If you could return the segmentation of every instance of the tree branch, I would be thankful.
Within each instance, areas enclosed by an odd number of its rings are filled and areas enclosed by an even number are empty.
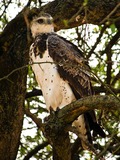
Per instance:
[[[102,86],[98,87],[99,86],[93,86],[93,91],[94,89],[95,94],[106,93],[107,90],[103,87]],[[119,89],[113,88],[111,87],[110,89],[116,94],[120,93],[120,89],[118,88]],[[118,79],[117,78],[117,80],[118,80]]]
[[[115,13],[118,8],[120,8],[120,3],[118,3],[112,11],[99,23],[102,24],[107,21],[109,21],[111,16]]]
[[[104,18],[105,20],[106,15],[109,15],[109,19],[110,17],[112,20],[113,14],[114,11],[114,18],[117,17],[119,17],[119,0],[113,0],[111,3],[111,0],[103,0],[105,1],[98,0],[94,1],[90,0],[84,5],[84,0],[72,0],[66,1],[60,0],[56,0],[50,3],[49,3],[41,8],[42,11],[50,13],[53,17],[55,21],[54,21],[58,30],[62,28],[70,28],[78,26],[84,23],[100,24],[100,23]],[[66,9],[70,7],[71,7],[72,5],[72,10]],[[87,6],[87,16],[85,11]],[[76,19],[79,15],[79,18],[76,22]],[[112,14],[111,12],[112,10]],[[87,22],[86,20],[87,18]],[[103,22],[105,22],[104,20]]]
[[[50,142],[47,141],[43,142],[43,143],[38,145],[33,149],[27,153],[27,154],[24,158],[23,160],[28,160],[33,156],[36,154],[37,154],[37,152],[47,146],[49,143]]]
[[[25,114],[32,119],[35,124],[36,124],[38,128],[44,132],[44,126],[41,119],[36,117],[36,115],[32,114],[29,109],[25,109]]]
[[[52,114],[48,117],[55,117],[51,119],[53,120],[54,118],[62,124],[61,126],[64,128],[66,125],[71,123],[80,115],[86,112],[87,111],[97,109],[112,111],[113,110],[118,110],[119,113],[120,111],[120,100],[116,99],[114,96],[110,96],[106,95],[104,96],[100,95],[96,95],[94,96],[90,96],[82,98],[81,99],[67,105],[61,109],[59,109],[56,111],[51,112]],[[37,125],[43,131],[44,131],[42,121],[29,111],[29,109],[26,109],[25,111],[26,115],[30,117]]]
[[[98,95],[96,96],[89,96],[76,101],[66,106],[60,110],[59,111],[57,114],[58,119],[64,124],[66,125],[67,124],[71,123],[81,114],[82,114],[87,111],[96,109],[107,110],[109,111],[114,110],[118,110],[119,113],[120,111],[120,100],[116,99],[114,96],[110,96],[104,95],[106,96]]]
[[[116,75],[111,83],[112,86],[115,85],[116,81],[120,79],[120,70],[117,75]]]
[[[103,148],[102,152],[98,153],[100,154],[96,156],[96,159],[100,159],[100,157],[102,157],[109,147],[110,147],[113,136],[114,138],[115,133],[114,132],[110,139],[106,145],[105,147],[104,145],[104,150]]]
[[[68,157],[67,154],[71,152],[70,148],[71,148],[69,139],[68,135],[65,131],[65,128],[69,125],[80,115],[87,111],[95,109],[109,110],[109,111],[113,110],[117,110],[120,111],[120,101],[114,97],[112,96],[91,96],[83,98],[82,98],[70,104],[59,110],[59,108],[56,112],[52,111],[48,119],[45,124],[45,128],[44,129],[46,137],[47,137],[53,146],[54,150],[55,150],[55,154],[58,160],[60,159],[61,160],[71,160],[71,157],[72,155]],[[63,155],[63,150],[65,151],[65,155],[64,159],[63,158],[62,153]],[[63,138],[65,139],[66,137],[66,141],[63,145]],[[67,149],[66,147],[66,143],[68,147]],[[63,147],[60,147],[61,146]]]
[[[44,124],[41,123],[43,122],[39,119],[28,110],[26,110],[27,117],[28,116],[32,118],[32,119],[37,125],[44,133],[49,141],[53,147],[54,158],[58,159],[63,160],[63,150],[65,154],[64,156],[64,160],[71,160],[72,153],[71,155],[70,153],[68,158],[68,152],[71,153],[71,147],[69,138],[68,134],[65,129],[80,115],[87,111],[96,109],[109,110],[107,111],[118,110],[120,113],[120,101],[113,96],[102,96],[98,95],[100,96],[91,96],[83,98],[72,103],[68,105],[61,109],[58,109],[56,112],[52,111],[50,115],[47,119]]]
[[[36,96],[41,96],[42,95],[42,91],[40,89],[32,88],[34,89],[30,92],[27,92],[25,98],[25,99],[30,98]]]
[[[102,37],[105,30],[106,30],[107,26],[105,26],[107,25],[103,26],[99,35],[99,36],[96,41],[92,47],[92,48],[89,52],[87,56],[87,60],[88,59],[92,56],[91,55],[94,51],[97,46],[101,40],[101,36]]]
[[[112,48],[113,44],[114,46],[115,44],[118,40],[120,37],[120,29],[118,29],[118,32],[114,35],[110,41],[106,46],[105,50],[102,52],[105,53],[110,52],[108,51]]]

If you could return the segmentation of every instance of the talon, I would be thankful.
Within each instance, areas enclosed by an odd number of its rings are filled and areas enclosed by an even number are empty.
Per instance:
[[[50,114],[54,114],[55,113],[54,109],[50,106],[49,110],[50,112]]]

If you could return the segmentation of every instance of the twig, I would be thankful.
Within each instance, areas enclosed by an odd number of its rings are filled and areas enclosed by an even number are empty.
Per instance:
[[[8,74],[7,75],[2,77],[1,79],[0,77],[0,81],[1,81],[5,79],[8,79],[6,80],[11,81],[7,78],[10,76],[14,73],[22,69],[26,68],[30,65],[37,64],[42,64],[47,63],[54,64],[54,62],[36,62],[32,63],[25,65],[21,67],[19,67],[13,70]]]
[[[120,70],[117,75],[116,75],[111,83],[112,86],[115,86],[113,85],[117,82],[116,81],[120,79]]]
[[[104,32],[107,27],[108,26],[104,26],[101,31],[99,35],[99,36],[96,41],[92,47],[92,48],[88,54],[87,57],[87,59],[89,59],[91,55],[92,54],[99,43],[101,39],[101,37],[102,37]]]
[[[28,160],[33,156],[40,150],[47,146],[49,143],[50,142],[47,141],[43,142],[43,143],[38,145],[33,149],[27,153],[27,154],[24,158],[23,160]]]
[[[120,98],[118,97],[117,96],[114,92],[113,90],[112,92],[112,89],[99,78],[94,72],[90,71],[95,78],[99,81],[102,86],[104,86],[107,90],[108,91],[118,100],[119,100],[120,103]]]
[[[116,10],[120,7],[120,3],[118,3],[112,11],[99,23],[102,24],[109,19],[112,15],[113,14],[114,14]]]
[[[1,18],[4,14],[4,12],[5,14],[8,7],[12,0],[10,0],[6,3],[7,2],[3,1],[4,3],[1,7],[1,9],[4,5],[4,9],[1,15],[0,16]]]
[[[113,134],[108,142],[104,148],[103,151],[98,154],[95,158],[97,160],[104,155],[104,154],[107,150],[111,144],[113,138],[116,133],[113,133]]]
[[[77,18],[82,10],[84,9],[84,6],[81,6],[79,10],[78,10],[76,14],[73,15],[69,21],[69,23],[74,22],[76,20],[77,22],[79,18]]]
[[[32,114],[29,109],[25,109],[25,114],[33,120],[34,122],[38,127],[39,128],[43,131],[44,131],[44,129],[43,124],[41,119],[36,117],[36,115]]]
[[[111,49],[114,44],[115,46],[115,44],[118,40],[120,37],[120,28],[118,31],[112,38],[107,45],[104,51],[103,52],[105,53]]]
[[[3,79],[8,79],[9,81],[8,77],[12,75],[14,73],[18,71],[27,67],[28,67],[28,65],[24,65],[24,66],[17,68],[13,70],[8,74],[5,76],[1,78],[0,77],[0,81],[5,80]]]
[[[94,89],[95,94],[104,93],[106,92],[106,88],[105,90],[104,86],[93,86],[93,91]],[[116,94],[120,93],[120,88],[116,89],[118,88],[115,88],[111,87],[111,90]],[[112,86],[113,86],[113,85],[112,84]]]

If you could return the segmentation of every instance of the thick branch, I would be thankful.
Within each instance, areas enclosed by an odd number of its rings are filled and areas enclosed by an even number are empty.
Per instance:
[[[63,124],[68,124],[72,122],[81,114],[82,114],[87,111],[97,109],[107,110],[109,111],[114,110],[118,110],[120,113],[120,101],[113,96],[109,96],[105,95],[105,96],[98,95],[96,96],[91,96],[83,98],[72,103],[68,105],[59,111],[57,116],[58,116],[59,119],[65,123]]]
[[[53,111],[48,119],[48,120],[45,125],[45,134],[50,141],[53,146],[55,153],[56,159],[66,160],[71,160],[72,155],[69,154],[69,158],[67,155],[69,151],[70,154],[71,150],[70,143],[68,135],[65,131],[65,128],[70,124],[81,114],[82,114],[87,111],[95,109],[112,110],[116,110],[120,111],[120,101],[114,97],[112,96],[88,96],[90,97],[86,97],[74,102],[55,112]],[[64,149],[65,156],[64,159],[62,155]],[[63,145],[63,136],[66,140]],[[67,145],[68,148],[66,148],[66,143]],[[63,147],[60,147],[61,146]]]
[[[92,1],[94,0],[90,0],[86,3],[88,4],[84,4],[85,1],[83,0],[65,0],[67,1],[60,0],[56,0],[48,4],[41,8],[42,10],[42,11],[50,13],[54,18],[55,20],[55,24],[56,24],[58,29],[65,28],[69,28],[78,26],[84,23],[100,24],[100,21],[101,23],[104,18],[105,20],[104,22],[114,19],[118,18],[119,16],[119,0],[103,0],[105,1],[100,0]],[[106,16],[109,15],[109,16],[107,19]],[[72,7],[72,9],[68,9]],[[79,18],[77,19],[77,18],[79,15]],[[76,19],[78,20],[79,21],[76,21]],[[87,16],[86,14],[87,12]]]
[[[71,123],[80,115],[86,112],[87,111],[97,109],[112,111],[113,110],[118,110],[120,113],[120,100],[116,99],[114,96],[110,96],[106,95],[105,96],[99,95],[95,96],[89,96],[76,101],[68,105],[61,109],[60,109],[54,113],[55,112],[53,111],[50,117],[55,117],[55,119],[59,121],[62,125],[66,125]],[[25,111],[26,115],[30,117],[37,125],[40,129],[41,128],[43,132],[44,131],[41,119],[38,118],[27,109]]]
[[[61,109],[56,111],[57,112],[51,111],[51,112],[50,116],[49,116],[44,124],[41,123],[40,119],[37,118],[31,113],[27,109],[27,115],[32,118],[35,123],[40,127],[53,147],[54,159],[61,160],[71,160],[72,155],[71,152],[71,147],[69,137],[67,132],[66,134],[66,127],[70,124],[81,114],[82,114],[87,111],[95,109],[109,110],[109,111],[113,110],[117,110],[120,111],[120,101],[114,97],[112,96],[88,96],[90,97],[81,98],[81,99],[70,104]],[[64,152],[64,156],[63,158],[63,154]]]

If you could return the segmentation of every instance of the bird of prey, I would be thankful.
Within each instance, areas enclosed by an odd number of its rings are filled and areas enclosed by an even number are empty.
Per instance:
[[[50,110],[50,106],[55,111],[59,108],[61,108],[80,98],[91,95],[93,94],[91,85],[89,68],[86,61],[83,57],[82,52],[73,44],[62,37],[58,35],[54,32],[53,18],[49,14],[45,13],[33,18],[30,25],[31,32],[34,40],[30,48],[30,53],[29,51],[30,59],[32,62],[32,68],[35,74],[36,79],[42,91],[46,104],[47,109]],[[97,123],[94,111],[89,111],[84,114],[80,115],[73,123],[76,129],[79,134],[78,135],[81,139],[81,143],[84,149],[89,149],[86,142],[92,143],[92,139],[91,136],[90,131],[93,130],[98,134],[103,137],[105,137],[105,134],[102,129]]]

